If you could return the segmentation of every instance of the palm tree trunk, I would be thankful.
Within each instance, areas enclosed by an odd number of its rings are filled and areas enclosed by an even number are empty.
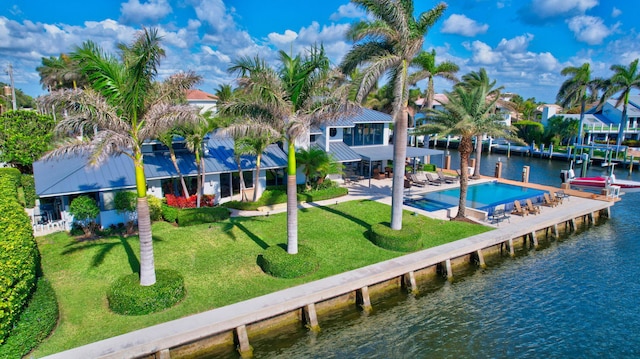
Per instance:
[[[204,157],[204,153],[203,153],[200,159],[201,165],[201,177],[200,196],[201,200],[199,201],[202,201],[202,197],[204,196],[204,187],[206,179],[206,171]],[[200,207],[200,206],[201,205],[197,206]]]
[[[628,96],[623,106],[623,110],[621,119],[620,124],[617,141],[616,142],[617,146],[621,146],[624,136],[624,132],[626,127],[627,119],[627,110]]]
[[[156,280],[153,250],[151,223],[148,201],[146,195],[146,179],[144,171],[143,158],[142,154],[135,150],[134,155],[134,162],[136,183],[137,197],[138,224],[140,247],[140,285],[145,286],[149,286],[155,284]]]
[[[260,188],[260,182],[259,178],[261,162],[261,154],[256,155],[256,168],[255,172],[256,174],[254,177],[254,192],[252,201],[255,202],[258,200],[258,195]]]
[[[200,160],[200,156],[198,152],[196,152],[197,173],[196,198],[196,207],[200,209],[201,201],[201,196],[203,184],[202,179],[201,172],[202,174],[202,164]]]
[[[469,156],[471,152],[473,146],[472,145],[471,137],[463,136],[460,141],[459,147],[460,159],[460,171],[461,175],[460,182],[460,196],[459,201],[458,212],[455,218],[460,219],[466,218],[466,198],[468,186],[468,164]]]
[[[243,202],[246,200],[244,178],[243,172],[241,166],[241,160],[239,156],[236,157],[236,162],[238,167],[239,175],[240,198],[240,201]]]
[[[154,259],[151,225],[149,206],[147,196],[137,198],[138,224],[140,247],[140,285],[145,286],[150,286],[156,283],[156,279]]]
[[[402,224],[403,201],[404,189],[404,183],[405,165],[407,142],[407,120],[408,113],[406,109],[397,113],[394,128],[394,151],[393,162],[394,170],[393,174],[392,195],[391,222],[391,228],[395,230],[402,230]]]
[[[297,201],[296,178],[296,170],[295,147],[293,139],[289,139],[288,150],[287,184],[287,252],[290,254],[298,254],[297,211]]]
[[[175,152],[172,147],[169,147],[170,155],[171,160],[178,175],[180,180],[183,191],[183,195],[186,199],[187,198],[189,197],[189,193],[187,188],[186,183],[177,163],[177,159],[175,153]]]
[[[479,178],[480,176],[480,164],[482,149],[482,135],[477,135],[476,138],[476,146],[475,150],[476,154],[476,161],[474,167],[474,173],[473,178]]]
[[[586,105],[586,101],[583,97],[583,99],[581,102],[581,108],[579,120],[579,127],[577,144],[582,146],[583,142],[583,130],[584,114]]]

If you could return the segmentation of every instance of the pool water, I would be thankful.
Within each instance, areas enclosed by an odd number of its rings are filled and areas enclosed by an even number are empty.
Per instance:
[[[472,208],[489,212],[490,215],[496,206],[505,204],[507,209],[511,208],[514,201],[519,200],[531,199],[533,203],[541,202],[545,192],[540,190],[507,184],[495,181],[468,186],[466,201],[466,206]],[[451,189],[425,194],[422,198],[405,202],[406,205],[430,212],[458,206],[460,194],[459,188]]]

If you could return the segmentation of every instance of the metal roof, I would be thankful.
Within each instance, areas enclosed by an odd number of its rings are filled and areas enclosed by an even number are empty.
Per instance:
[[[329,153],[339,162],[352,162],[359,161],[362,159],[358,153],[357,153],[342,141],[329,142]],[[310,147],[316,147],[326,151],[326,148],[323,147],[322,144],[316,142]]]
[[[135,174],[132,160],[125,155],[113,156],[98,167],[92,167],[87,164],[88,156],[76,155],[46,161],[38,160],[33,165],[37,196],[43,197],[128,188],[135,188]],[[211,174],[237,171],[238,167],[233,156],[233,139],[213,137],[208,140],[205,158],[205,170],[207,174]],[[144,154],[144,160],[145,174],[148,180],[176,177],[177,173],[167,153],[158,153]],[[270,145],[262,155],[261,168],[265,169],[282,168],[287,166],[287,155],[276,145]],[[198,174],[194,155],[186,150],[175,153],[180,171],[185,175],[190,176]],[[255,168],[255,156],[241,156],[241,166],[244,171]]]
[[[343,117],[333,121],[325,123],[325,127],[345,127],[347,128],[355,126],[355,124],[360,123],[392,123],[393,119],[391,115],[381,112],[365,108],[361,108],[361,110],[351,116],[347,117]]]
[[[393,145],[389,145],[385,146],[378,146],[356,147],[351,148],[360,155],[364,159],[371,161],[392,160],[393,158]],[[444,151],[419,147],[407,147],[406,157],[411,158],[438,155],[443,155]]]

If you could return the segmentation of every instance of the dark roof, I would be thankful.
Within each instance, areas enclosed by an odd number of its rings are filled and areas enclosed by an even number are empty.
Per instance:
[[[344,142],[338,141],[334,142],[329,142],[329,153],[339,162],[351,162],[360,161],[361,159],[360,155],[354,151],[347,145]],[[310,147],[316,147],[326,151],[325,147],[320,143],[315,143]]]
[[[36,193],[41,197],[130,188],[135,188],[135,175],[132,160],[125,155],[113,156],[98,167],[92,167],[87,164],[88,157],[77,155],[45,161],[36,161],[33,166],[36,189]],[[213,137],[208,140],[205,158],[205,168],[207,174],[234,172],[238,170],[233,154],[233,139]],[[167,153],[144,153],[145,174],[148,180],[176,177],[177,173]],[[287,167],[287,155],[276,145],[270,145],[264,152],[262,157],[261,168],[266,169]],[[176,155],[179,168],[184,175],[196,175],[197,171],[194,154],[186,151],[178,151]],[[241,156],[241,165],[244,170],[255,168],[255,156]]]

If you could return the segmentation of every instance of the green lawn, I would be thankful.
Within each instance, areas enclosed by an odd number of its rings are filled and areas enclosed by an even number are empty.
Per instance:
[[[282,279],[271,277],[263,273],[256,263],[256,258],[268,246],[286,242],[286,213],[278,214],[267,217],[235,218],[218,223],[179,228],[163,222],[153,224],[155,259],[156,269],[168,268],[178,270],[184,275],[187,294],[185,300],[174,307],[159,313],[142,316],[124,316],[111,313],[108,309],[106,295],[107,287],[120,276],[137,271],[139,250],[137,237],[123,238],[115,237],[89,241],[78,241],[63,232],[38,238],[44,274],[52,282],[58,297],[60,308],[60,323],[52,335],[33,353],[37,357],[50,354],[145,327],[215,308],[396,257],[404,254],[378,248],[366,239],[366,232],[373,223],[390,221],[390,207],[373,201],[350,201],[331,206],[299,210],[299,242],[313,248],[319,256],[320,266],[318,271],[304,278]],[[405,225],[421,225],[428,246],[435,246],[486,231],[491,228],[466,223],[435,220],[420,216],[413,216],[405,212]]]

